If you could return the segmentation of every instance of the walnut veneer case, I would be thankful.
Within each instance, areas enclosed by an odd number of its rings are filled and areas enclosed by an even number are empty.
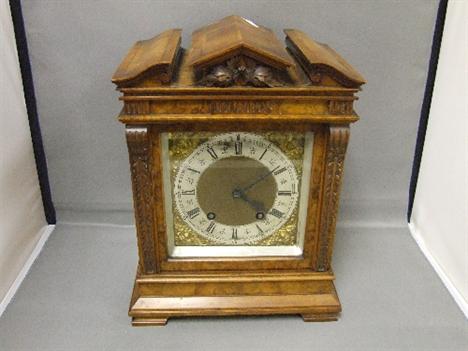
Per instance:
[[[343,166],[349,135],[349,125],[358,120],[352,104],[365,79],[329,46],[314,41],[300,30],[286,29],[286,48],[271,30],[238,16],[230,16],[193,32],[191,46],[187,51],[181,47],[181,29],[171,29],[151,39],[137,42],[131,49],[113,76],[124,105],[118,119],[125,124],[132,179],[139,259],[129,313],[134,325],[164,325],[171,317],[236,315],[300,314],[305,321],[335,320],[342,309],[334,287],[331,260]]]

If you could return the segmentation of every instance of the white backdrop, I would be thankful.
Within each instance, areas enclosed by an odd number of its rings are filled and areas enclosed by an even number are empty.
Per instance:
[[[1,45],[0,58],[0,201],[0,316],[13,293],[14,285],[25,266],[37,244],[43,236],[47,224],[45,220],[40,189],[38,181],[24,96],[13,27],[8,0],[0,0],[0,41]]]
[[[468,121],[468,5],[466,1],[453,0],[449,1],[431,108],[410,226],[416,239],[468,318]]]

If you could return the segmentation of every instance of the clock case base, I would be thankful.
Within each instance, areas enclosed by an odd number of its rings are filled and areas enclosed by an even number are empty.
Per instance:
[[[336,321],[342,308],[333,283],[334,275],[330,272],[323,273],[285,273],[229,274],[219,275],[201,274],[197,275],[163,274],[156,276],[137,276],[135,283],[129,311],[134,326],[164,326],[169,318],[211,316],[272,315],[300,314],[305,322],[320,321]]]

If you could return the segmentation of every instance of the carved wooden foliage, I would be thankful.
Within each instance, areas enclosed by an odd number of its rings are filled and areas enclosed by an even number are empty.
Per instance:
[[[126,132],[130,161],[134,201],[135,216],[140,257],[140,263],[143,273],[157,273],[157,267],[153,234],[154,225],[153,220],[153,201],[151,171],[151,143],[149,139],[148,130],[146,127],[127,127]]]
[[[349,127],[345,126],[331,126],[330,131],[329,140],[327,149],[326,160],[326,165],[324,183],[323,201],[321,215],[319,238],[319,247],[317,267],[319,271],[325,271],[330,269],[332,246],[334,238],[336,226],[340,189],[342,180],[345,155],[349,138]]]
[[[206,86],[227,87],[235,85],[241,86],[268,87],[276,87],[284,85],[284,74],[277,69],[259,63],[251,58],[241,55],[232,58],[218,65],[212,66],[201,70],[197,73],[199,85]]]

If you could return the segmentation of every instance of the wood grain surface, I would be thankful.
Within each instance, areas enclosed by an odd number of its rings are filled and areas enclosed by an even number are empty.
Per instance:
[[[193,32],[192,48],[186,53],[179,47],[180,30],[168,31],[146,42],[137,43],[117,71],[114,80],[122,94],[120,99],[124,104],[119,120],[126,125],[138,241],[139,261],[129,312],[134,325],[164,325],[170,317],[271,314],[301,314],[304,321],[335,321],[342,308],[334,287],[331,262],[346,148],[349,138],[350,124],[359,119],[353,108],[360,86],[365,82],[362,76],[327,46],[315,42],[298,30],[287,30],[288,53],[269,29],[253,24],[238,16],[231,16]],[[164,201],[161,132],[219,132],[312,131],[314,135],[309,189],[307,205],[307,214],[303,253],[299,256],[176,258],[169,256]],[[288,83],[278,87],[245,85],[235,86],[202,86],[196,78],[196,68],[224,64],[235,55],[247,55],[254,65],[269,65],[289,76]],[[154,70],[160,64],[167,77],[160,76],[162,71]]]

